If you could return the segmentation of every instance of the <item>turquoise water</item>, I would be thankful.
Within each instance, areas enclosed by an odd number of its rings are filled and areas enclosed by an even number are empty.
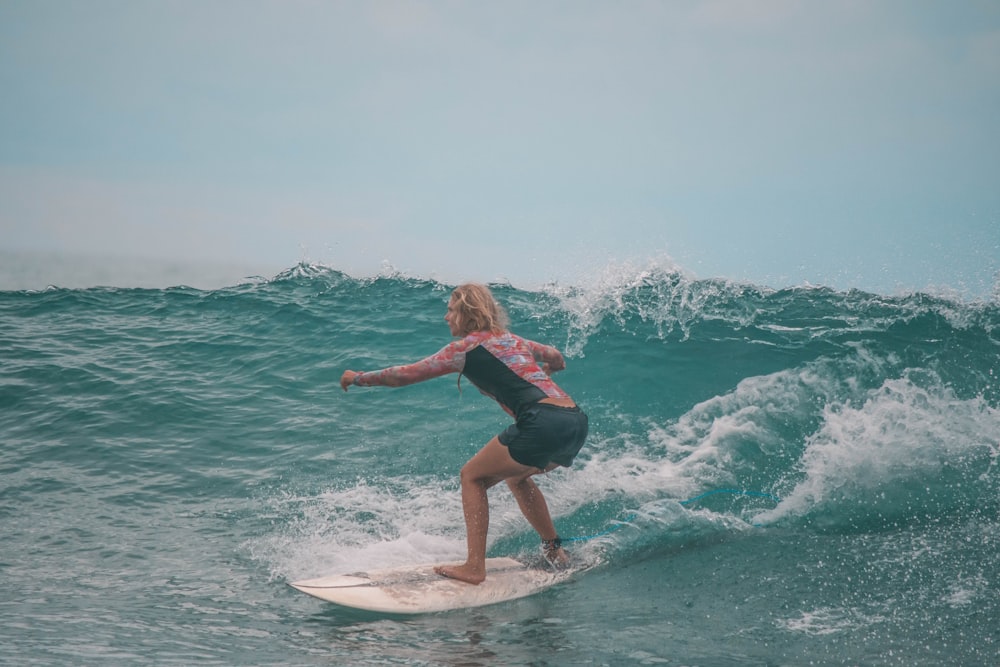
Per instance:
[[[470,611],[400,618],[344,610],[295,592],[286,581],[379,566],[461,558],[465,547],[456,471],[506,421],[506,415],[469,385],[446,378],[404,388],[338,389],[343,368],[370,369],[423,357],[449,341],[443,314],[451,286],[404,277],[357,280],[326,267],[303,264],[274,277],[215,290],[98,288],[0,292],[0,522],[0,663],[15,665],[354,665],[604,665],[999,664],[1000,649],[1000,304],[920,294],[888,296],[814,288],[775,290],[654,271],[608,278],[589,288],[551,286],[533,292],[496,285],[519,334],[560,346],[569,361],[559,380],[591,416],[591,437],[575,467],[540,479],[560,530],[587,571],[542,595]],[[536,555],[538,544],[504,488],[492,491],[491,555]],[[722,488],[770,495],[712,494],[689,504],[681,501]]]

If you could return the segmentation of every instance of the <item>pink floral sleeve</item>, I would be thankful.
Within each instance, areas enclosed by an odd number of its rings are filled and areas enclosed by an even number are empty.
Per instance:
[[[433,355],[412,364],[389,367],[381,370],[358,373],[355,377],[353,383],[362,386],[382,386],[397,387],[412,384],[448,374],[461,372],[464,367],[466,351],[469,347],[467,340],[463,339],[449,344]]]
[[[556,371],[565,368],[565,362],[563,357],[557,348],[530,340],[531,339],[520,339],[525,343],[531,352],[533,357],[538,361],[550,364]]]

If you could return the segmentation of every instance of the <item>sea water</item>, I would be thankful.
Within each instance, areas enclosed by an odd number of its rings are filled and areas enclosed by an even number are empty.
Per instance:
[[[103,287],[0,291],[0,663],[12,665],[941,665],[996,665],[1000,657],[1000,303],[918,293],[889,296],[812,287],[776,290],[660,270],[611,273],[587,286],[550,285],[534,290],[494,285],[517,333],[561,348],[568,362],[556,379],[591,416],[591,437],[573,468],[539,478],[557,525],[582,572],[567,583],[530,598],[471,610],[402,618],[352,611],[312,599],[285,585],[292,580],[401,564],[462,559],[465,547],[457,471],[508,419],[498,407],[454,375],[403,388],[339,388],[339,374],[419,360],[450,341],[443,317],[452,285],[397,275],[358,280],[325,266],[302,264],[280,274],[216,289]],[[502,485],[491,490],[490,554],[537,558],[539,543]]]

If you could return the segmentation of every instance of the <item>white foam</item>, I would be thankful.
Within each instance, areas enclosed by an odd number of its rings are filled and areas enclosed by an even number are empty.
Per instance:
[[[700,300],[691,288],[697,284],[693,276],[686,273],[668,257],[656,257],[642,267],[629,263],[609,263],[602,271],[594,272],[590,277],[572,286],[549,284],[542,290],[559,300],[561,308],[571,316],[569,340],[565,351],[571,356],[581,356],[588,338],[608,316],[620,319],[632,310],[642,318],[656,323],[662,334],[681,324],[701,310]],[[632,298],[641,287],[653,291],[652,298],[643,301]]]
[[[249,547],[254,557],[268,564],[273,578],[304,578],[337,572],[347,572],[415,563],[460,560],[465,557],[465,530],[458,480],[406,477],[375,482],[359,481],[354,486],[328,490],[314,496],[279,496],[269,500],[277,515],[296,518],[283,521],[277,532],[254,541]],[[554,517],[571,513],[596,497],[585,488],[593,476],[569,471],[558,471],[537,478]],[[501,484],[490,489],[490,543],[532,531],[505,485]]]
[[[460,500],[456,489],[446,489],[439,480],[410,478],[406,480],[379,480],[376,484],[361,480],[353,486],[328,490],[314,496],[279,496],[269,500],[278,516],[296,517],[283,523],[281,529],[251,545],[254,555],[269,564],[273,576],[279,578],[298,578],[333,572],[346,572],[415,562],[451,559],[464,553],[464,543],[456,539],[462,522]]]
[[[762,457],[797,458],[798,451],[786,451],[797,444],[788,440],[785,432],[790,423],[801,424],[791,430],[802,431],[815,418],[820,405],[859,392],[850,379],[841,379],[844,373],[819,360],[799,368],[744,379],[729,393],[711,398],[696,405],[674,423],[651,427],[649,441],[662,451],[663,466],[673,466],[672,474],[696,486],[693,490],[740,483],[741,475],[755,471],[763,462]],[[855,364],[868,365],[867,361],[857,358]]]
[[[823,607],[808,611],[803,611],[799,617],[777,620],[778,626],[793,632],[816,636],[820,636],[856,630],[867,626],[878,620],[862,614],[856,610],[840,607]]]
[[[982,575],[977,575],[973,577],[961,577],[950,586],[948,594],[944,598],[944,602],[952,607],[963,607],[972,604],[979,596],[982,591],[987,591],[991,590],[989,583]]]
[[[924,371],[885,381],[857,408],[847,401],[825,405],[822,426],[808,441],[800,465],[801,479],[774,510],[762,514],[759,519],[765,521],[805,514],[820,506],[836,506],[841,503],[861,504],[878,502],[905,493],[900,489],[917,489],[928,494],[943,494],[952,491],[943,487],[942,473],[946,468],[963,467],[957,474],[971,481],[993,473],[1000,451],[1000,410],[991,407],[981,398],[962,399],[930,373]],[[910,502],[903,498],[895,498],[900,502]]]

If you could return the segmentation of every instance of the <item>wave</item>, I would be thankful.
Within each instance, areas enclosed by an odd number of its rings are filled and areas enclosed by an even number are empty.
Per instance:
[[[852,533],[954,521],[961,517],[995,523],[998,507],[1000,303],[918,293],[890,296],[809,286],[779,290],[721,280],[699,280],[668,263],[641,268],[611,266],[588,285],[548,285],[532,290],[493,284],[519,332],[560,346],[571,366],[560,380],[591,414],[592,436],[576,467],[545,479],[551,506],[566,536],[595,536],[578,549],[596,562],[627,557],[637,551],[744,533],[759,526]],[[301,576],[346,568],[461,556],[464,537],[455,473],[474,448],[499,429],[491,407],[438,386],[421,386],[360,400],[338,401],[337,372],[351,365],[373,368],[422,357],[446,342],[443,312],[452,286],[387,271],[361,280],[325,265],[302,263],[276,275],[218,289],[101,288],[0,292],[1,346],[9,359],[0,400],[7,411],[6,432],[27,439],[26,424],[50,438],[46,456],[59,456],[82,423],[106,443],[92,446],[87,466],[105,465],[133,430],[144,432],[142,456],[163,456],[179,487],[193,489],[223,480],[220,490],[255,484],[258,500],[283,527],[250,545],[276,576]],[[535,543],[512,499],[499,492],[494,501],[493,547],[507,551],[533,550]],[[681,501],[718,489],[751,490],[769,497],[719,494],[686,506]],[[228,470],[196,476],[183,470],[210,470],[215,459],[228,460]],[[211,453],[190,444],[196,438],[212,444]],[[414,458],[399,435],[421,453]]]

